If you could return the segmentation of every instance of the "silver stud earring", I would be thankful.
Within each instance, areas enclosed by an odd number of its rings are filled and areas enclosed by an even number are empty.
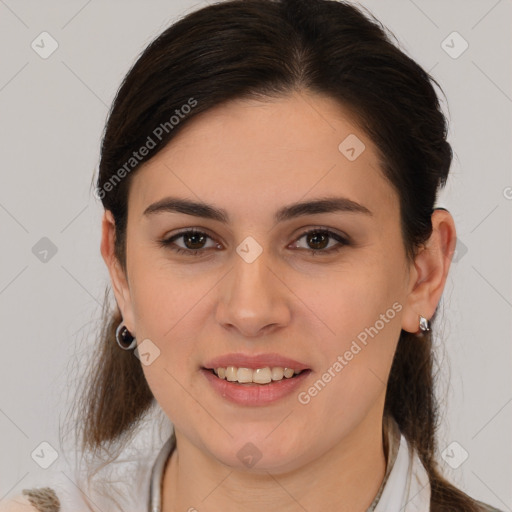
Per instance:
[[[426,332],[430,330],[429,322],[426,318],[421,315],[419,315],[419,325],[420,329],[422,332]]]
[[[137,344],[136,340],[123,323],[122,321],[117,328],[115,335],[117,343],[122,350],[130,350],[136,348]]]

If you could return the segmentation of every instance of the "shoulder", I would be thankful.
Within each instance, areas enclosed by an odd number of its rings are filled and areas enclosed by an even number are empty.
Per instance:
[[[24,489],[21,495],[15,497],[4,503],[0,503],[0,512],[59,512],[61,508],[59,500],[54,490],[48,487]]]
[[[0,512],[39,512],[39,509],[32,505],[26,496],[20,495],[12,498],[8,501],[0,503]]]

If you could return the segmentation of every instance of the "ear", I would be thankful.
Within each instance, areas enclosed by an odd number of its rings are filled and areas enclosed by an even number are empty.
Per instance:
[[[410,275],[410,291],[407,298],[402,319],[402,329],[412,333],[419,333],[419,314],[428,319],[431,319],[441,298],[456,245],[456,231],[454,221],[451,215],[447,210],[440,208],[434,210],[431,217],[432,225],[432,233],[425,245],[415,257],[414,266]]]
[[[135,337],[134,327],[135,329],[133,310],[128,280],[114,251],[116,234],[115,221],[111,211],[105,210],[102,221],[101,254],[108,268],[116,301],[121,313],[124,323],[131,334]]]

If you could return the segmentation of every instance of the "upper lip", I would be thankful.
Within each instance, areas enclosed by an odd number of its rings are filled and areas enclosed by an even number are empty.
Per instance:
[[[214,369],[222,367],[234,366],[240,368],[248,368],[252,369],[268,367],[278,367],[291,368],[295,370],[305,370],[310,368],[308,366],[296,360],[273,353],[268,353],[253,355],[238,353],[230,353],[219,356],[208,361],[203,366],[208,369]]]

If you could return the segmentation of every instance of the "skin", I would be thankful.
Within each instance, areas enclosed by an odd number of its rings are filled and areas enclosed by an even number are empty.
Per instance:
[[[407,260],[401,236],[398,195],[380,171],[377,150],[351,114],[331,98],[302,91],[269,101],[238,100],[212,108],[191,121],[166,148],[137,170],[130,189],[127,234],[127,273],[123,272],[113,253],[115,224],[109,211],[103,217],[101,251],[109,270],[117,303],[127,327],[139,342],[147,338],[159,348],[161,355],[143,369],[154,396],[175,427],[177,446],[167,464],[163,480],[163,512],[196,509],[202,511],[269,511],[364,511],[372,502],[384,477],[386,462],[382,441],[382,421],[386,384],[401,329],[419,333],[419,314],[431,319],[442,294],[455,246],[455,228],[452,216],[445,210],[434,210],[432,236],[413,262]],[[273,351],[306,363],[313,370],[301,390],[306,390],[348,349],[361,331],[372,325],[396,302],[402,307],[351,361],[306,406],[298,402],[296,392],[263,408],[234,405],[216,394],[198,369],[209,359],[230,352],[256,354]],[[284,205],[332,195],[345,196],[367,207],[373,215],[344,212],[307,215],[274,225],[273,213]],[[169,211],[144,217],[145,207],[169,195],[205,201],[228,212],[232,221],[228,224]],[[186,256],[157,244],[183,228],[195,228],[208,234],[201,256]],[[310,254],[315,242],[302,233],[317,226],[351,237],[352,243],[331,254]],[[351,162],[337,148],[350,133],[365,143],[365,150]],[[250,264],[240,257],[235,249],[248,236],[252,236],[264,251]],[[236,454],[249,441],[263,454],[256,465],[248,469]],[[174,242],[184,250],[198,242],[182,236]],[[339,243],[330,237],[329,248]]]

